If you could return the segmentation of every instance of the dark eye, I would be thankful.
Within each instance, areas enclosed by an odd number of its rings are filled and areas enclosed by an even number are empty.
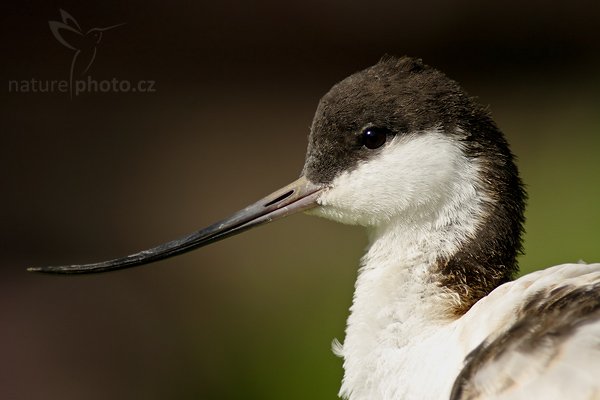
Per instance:
[[[390,132],[388,129],[382,128],[371,127],[365,129],[362,134],[362,143],[366,148],[371,149],[375,149],[381,147],[385,143]]]

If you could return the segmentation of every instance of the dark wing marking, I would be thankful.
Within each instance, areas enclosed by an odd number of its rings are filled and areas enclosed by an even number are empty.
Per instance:
[[[509,357],[522,356],[531,361],[541,362],[542,369],[537,371],[532,367],[526,373],[535,373],[537,378],[541,378],[547,369],[554,367],[553,362],[560,362],[557,358],[563,344],[575,335],[581,326],[600,322],[600,284],[597,280],[585,286],[565,285],[539,291],[529,298],[517,312],[517,322],[507,331],[491,341],[485,341],[471,352],[465,359],[465,365],[455,381],[450,398],[452,400],[476,399],[490,394],[482,394],[482,387],[493,388],[495,396],[519,384],[514,377],[524,371],[504,371],[501,365],[510,365],[506,361]],[[490,374],[485,377],[476,375],[485,368],[493,367],[497,364],[498,374]],[[529,364],[523,363],[523,369],[528,369]],[[588,366],[581,366],[582,370]]]

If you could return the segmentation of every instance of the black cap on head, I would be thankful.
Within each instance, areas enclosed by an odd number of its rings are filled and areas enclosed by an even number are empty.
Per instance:
[[[474,126],[484,125],[493,127],[491,135],[503,140],[486,110],[464,93],[459,85],[439,71],[414,58],[385,56],[377,64],[354,74],[335,85],[320,101],[313,120],[309,141],[304,173],[314,183],[329,183],[342,171],[351,170],[359,161],[368,159],[377,153],[364,148],[359,139],[362,132],[370,127],[385,129],[396,135],[422,132],[436,127],[447,133],[458,133],[456,128],[460,127],[469,134],[481,131],[489,132],[489,129],[473,129]]]

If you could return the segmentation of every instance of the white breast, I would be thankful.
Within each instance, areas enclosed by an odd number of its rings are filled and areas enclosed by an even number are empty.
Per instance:
[[[582,287],[600,283],[600,264],[564,264],[529,274],[515,281],[504,284],[482,299],[459,319],[434,321],[420,318],[420,305],[416,304],[413,315],[404,315],[405,321],[395,321],[391,314],[387,318],[389,325],[363,325],[372,322],[375,317],[380,323],[386,319],[375,315],[370,321],[360,321],[352,309],[345,345],[337,350],[345,359],[346,372],[340,395],[352,400],[437,399],[450,398],[452,387],[465,362],[466,356],[484,342],[491,342],[513,327],[520,317],[519,309],[533,296],[565,286]],[[600,397],[600,318],[594,323],[584,324],[562,341],[558,350],[541,346],[538,351],[529,352],[525,349],[511,349],[501,357],[484,363],[469,380],[469,392],[460,394],[460,399],[594,399]],[[422,299],[422,305],[428,304],[428,299]]]

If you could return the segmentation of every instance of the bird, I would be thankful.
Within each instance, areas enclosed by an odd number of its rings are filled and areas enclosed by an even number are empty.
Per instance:
[[[60,43],[74,52],[69,73],[70,85],[72,86],[74,76],[85,75],[91,66],[96,56],[98,47],[104,32],[115,28],[124,25],[124,23],[114,25],[102,28],[92,28],[84,32],[73,16],[63,9],[59,9],[62,21],[49,21],[49,26],[51,31],[54,36]]]
[[[369,243],[359,268],[343,342],[333,340],[332,351],[343,359],[344,374],[338,396],[348,400],[447,399],[600,399],[600,264],[577,263],[557,265],[516,278],[518,270],[517,256],[523,252],[522,240],[526,194],[512,151],[488,109],[466,93],[457,82],[417,58],[386,56],[370,67],[353,74],[333,86],[319,101],[309,134],[306,157],[300,178],[227,218],[184,237],[125,257],[91,264],[33,267],[31,271],[71,274],[109,271],[150,263],[203,246],[300,211],[346,224],[360,225],[366,228]]]

